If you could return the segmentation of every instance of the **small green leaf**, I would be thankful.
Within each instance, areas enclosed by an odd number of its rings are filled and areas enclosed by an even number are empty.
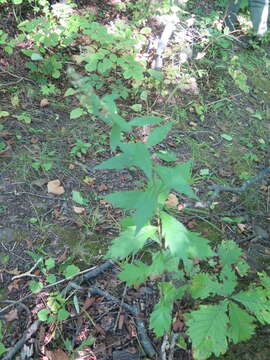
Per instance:
[[[4,344],[0,342],[0,356],[6,352],[7,352],[7,349]]]
[[[56,276],[53,274],[51,274],[46,277],[46,281],[50,284],[57,282],[56,281]]]
[[[81,205],[85,205],[87,203],[87,199],[84,198],[79,191],[75,190],[73,190],[72,193],[72,200],[78,204]]]
[[[200,171],[200,175],[203,176],[208,176],[210,174],[210,170],[207,168],[202,169]]]
[[[62,308],[58,311],[57,315],[57,319],[61,321],[63,321],[67,319],[70,315],[70,314],[66,309]]]
[[[37,313],[37,315],[39,320],[43,321],[47,321],[48,317],[49,313],[50,315],[50,310],[48,309],[43,309],[41,310]]]
[[[70,96],[76,94],[77,91],[76,90],[72,88],[68,88],[65,93],[64,96],[65,97]]]
[[[5,111],[0,111],[0,118],[3,117],[9,116],[10,115],[9,112]]]
[[[167,124],[158,127],[153,130],[148,137],[147,144],[150,147],[154,146],[158,144],[163,140],[165,139],[168,133],[171,129],[172,125],[171,123],[167,123]]]
[[[80,270],[77,266],[73,265],[69,265],[64,269],[63,274],[66,277],[64,278],[72,277],[76,275],[80,272]]]
[[[139,261],[138,261],[131,264],[125,264],[122,266],[122,270],[118,275],[119,279],[126,282],[129,286],[133,285],[137,286],[146,281],[147,278],[149,274],[149,266],[148,266],[143,263]]]
[[[233,137],[227,134],[221,134],[220,136],[224,139],[228,141],[232,141],[233,138],[231,138]]]
[[[135,104],[131,106],[131,109],[136,112],[141,112],[142,110],[142,105],[140,104]]]
[[[28,284],[30,289],[32,293],[37,293],[41,291],[43,287],[43,284],[40,282],[36,282],[38,281],[31,280]]]
[[[36,61],[44,60],[43,59],[42,55],[38,54],[40,53],[33,53],[31,56],[31,60]]]
[[[55,264],[55,259],[53,258],[49,258],[45,260],[45,265],[48,271],[49,270],[51,269],[54,268]]]
[[[81,108],[75,108],[77,109],[73,109],[70,114],[70,119],[76,119],[80,117],[80,116],[84,114],[84,110]]]

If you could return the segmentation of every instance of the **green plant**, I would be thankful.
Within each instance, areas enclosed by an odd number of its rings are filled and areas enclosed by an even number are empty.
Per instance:
[[[150,326],[159,337],[170,333],[173,307],[176,302],[189,300],[185,305],[191,309],[184,314],[188,335],[192,344],[193,354],[196,359],[205,359],[213,354],[218,356],[226,352],[230,342],[237,343],[251,338],[258,321],[262,324],[270,323],[270,293],[269,288],[270,278],[264,273],[259,275],[259,280],[247,285],[242,280],[248,273],[249,266],[244,259],[241,249],[232,241],[223,241],[215,250],[211,248],[208,240],[203,238],[197,233],[189,231],[179,220],[172,216],[166,200],[172,189],[182,195],[198,199],[191,187],[191,161],[172,166],[176,159],[169,154],[161,158],[167,166],[156,163],[153,155],[154,147],[166,137],[172,125],[167,123],[161,125],[163,119],[153,116],[136,117],[128,122],[116,114],[114,101],[112,96],[100,99],[91,91],[88,100],[93,106],[94,113],[112,125],[111,140],[111,150],[120,149],[120,153],[98,165],[95,169],[109,169],[138,168],[144,175],[140,188],[130,191],[120,191],[103,197],[115,207],[127,211],[130,215],[121,221],[122,231],[110,247],[106,256],[118,260],[123,260],[143,249],[149,239],[157,244],[151,253],[151,261],[146,263],[139,260],[124,263],[119,278],[128,284],[138,286],[154,276],[160,292],[160,299],[150,317]],[[146,125],[158,125],[149,135],[146,143],[122,142],[121,133],[131,132],[132,128]],[[85,93],[84,82],[73,73],[73,83]]]
[[[27,124],[30,124],[32,121],[31,117],[25,112],[24,112],[21,114],[16,116],[17,120],[23,122]]]
[[[41,151],[39,155],[39,158],[34,161],[31,165],[35,170],[40,171],[38,170],[43,170],[44,172],[48,172],[53,166],[53,165],[55,158],[55,151],[48,151],[45,149]]]
[[[91,145],[90,143],[86,143],[83,141],[79,139],[77,139],[75,144],[72,148],[71,150],[71,154],[75,155],[79,157],[86,154],[87,153],[89,148]]]

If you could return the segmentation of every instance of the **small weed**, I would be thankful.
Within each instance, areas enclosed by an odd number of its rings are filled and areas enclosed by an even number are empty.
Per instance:
[[[70,152],[73,156],[74,155],[78,157],[81,157],[87,153],[89,148],[91,145],[90,143],[86,143],[83,141],[79,139],[77,139],[75,144],[72,148]]]

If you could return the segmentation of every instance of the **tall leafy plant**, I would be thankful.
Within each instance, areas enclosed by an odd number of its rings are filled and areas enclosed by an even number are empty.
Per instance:
[[[212,248],[208,240],[203,238],[197,233],[189,231],[180,221],[171,214],[171,210],[166,204],[166,200],[171,191],[175,191],[180,195],[198,199],[192,188],[191,162],[187,161],[178,165],[175,153],[155,151],[155,146],[165,139],[172,125],[164,122],[160,118],[153,116],[136,117],[127,123],[117,112],[113,97],[108,95],[100,100],[93,91],[86,90],[84,81],[73,75],[74,83],[84,94],[84,99],[92,108],[94,113],[112,126],[111,135],[111,150],[119,150],[117,154],[101,163],[96,169],[105,169],[120,170],[126,168],[136,168],[142,173],[143,185],[131,191],[119,191],[108,195],[104,198],[116,208],[122,208],[129,215],[121,221],[122,230],[117,238],[113,240],[106,256],[118,260],[127,259],[142,249],[150,240],[156,244],[151,251],[151,260],[146,262],[139,260],[124,262],[119,278],[128,284],[138,286],[150,278],[155,279],[160,293],[160,298],[150,317],[150,326],[158,337],[168,334],[171,330],[173,306],[179,301],[185,302],[185,308],[190,308],[184,315],[187,333],[191,342],[195,359],[206,359],[213,354],[218,356],[226,352],[230,342],[237,344],[250,338],[254,332],[257,323],[270,324],[270,279],[266,273],[259,274],[258,282],[244,286],[240,280],[248,274],[249,267],[240,248],[232,241],[223,241],[216,249]],[[146,142],[126,142],[123,135],[134,128],[148,125],[155,126],[149,135]]]

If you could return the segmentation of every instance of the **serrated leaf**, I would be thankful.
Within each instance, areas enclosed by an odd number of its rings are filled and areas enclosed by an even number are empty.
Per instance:
[[[158,275],[164,273],[165,271],[172,272],[178,272],[179,260],[179,258],[174,256],[168,251],[161,251],[154,253],[152,256],[152,262],[150,266],[150,273],[154,275]]]
[[[70,315],[70,314],[66,309],[62,308],[58,311],[57,315],[57,319],[61,321],[63,321],[67,319]]]
[[[204,299],[208,297],[211,294],[212,290],[211,290],[213,286],[211,285],[214,283],[210,274],[206,273],[198,273],[200,274],[195,274],[192,279],[190,288],[190,292],[193,298],[197,299],[198,298]]]
[[[147,142],[147,146],[151,147],[156,145],[160,143],[161,141],[165,139],[168,133],[171,129],[172,125],[171,123],[167,123],[166,125],[160,126],[156,128],[149,134]]]
[[[217,253],[220,258],[221,263],[224,267],[224,265],[228,265],[237,264],[242,254],[241,250],[235,242],[231,240],[227,240],[229,241],[223,241],[220,246]]]
[[[171,324],[171,317],[172,307],[165,304],[161,302],[160,302],[155,305],[154,310],[151,314],[150,317],[150,322],[149,326],[153,329],[157,337],[160,337],[170,330]]]
[[[151,220],[157,209],[158,205],[158,197],[161,190],[157,183],[156,185],[148,186],[145,191],[138,191],[140,190],[131,191],[117,192],[104,197],[104,198],[116,207],[121,208],[128,210],[133,210],[134,208],[135,212],[132,216],[138,231]]]
[[[43,284],[40,282],[36,282],[38,281],[31,280],[28,284],[30,289],[32,293],[37,293],[41,291],[43,287]]]
[[[69,265],[64,269],[63,274],[65,277],[66,278],[71,277],[77,275],[80,271],[80,270],[77,266],[73,265]]]
[[[151,125],[158,124],[163,121],[161,118],[153,116],[143,116],[141,117],[136,117],[132,119],[129,123],[132,126],[140,126]]]
[[[240,308],[236,303],[230,302],[229,305],[229,320],[228,337],[230,337],[234,343],[235,344],[239,343],[239,342],[248,340],[252,335],[254,332],[255,326],[253,323],[255,319],[251,316],[244,310]]]
[[[237,278],[235,273],[229,265],[225,265],[219,275],[219,278],[221,281],[216,289],[216,293],[219,295],[224,296],[230,296],[233,292],[235,288],[237,285]]]
[[[258,273],[260,280],[260,281],[264,288],[269,290],[270,292],[270,278],[267,274],[267,273],[263,271],[262,273]],[[268,296],[270,295],[269,293]]]
[[[48,317],[49,313],[50,315],[50,310],[48,309],[43,309],[39,311],[38,311],[37,315],[39,320],[43,321],[47,321]]]
[[[81,108],[77,108],[73,109],[70,113],[70,119],[76,119],[80,117],[82,114],[83,116],[84,110]]]
[[[225,302],[218,305],[201,305],[199,310],[190,312],[189,319],[186,323],[188,325],[188,329],[187,333],[191,339],[194,352],[194,357],[197,359],[201,359],[208,358],[212,353],[217,356],[218,356],[226,352],[228,346],[226,337],[227,325],[229,320],[226,314],[227,308],[227,303]]]
[[[170,190],[173,189],[192,198],[199,199],[194,193],[192,189],[189,184],[191,183],[190,171],[191,169],[191,162],[189,161],[172,168],[161,166],[157,166],[156,171],[166,187]]]
[[[188,255],[188,257],[193,258],[205,259],[209,257],[212,257],[216,255],[208,244],[209,242],[208,240],[203,238],[200,234],[193,232],[189,231],[188,230],[187,235],[190,241],[187,251]]]
[[[248,310],[255,315],[258,320],[263,324],[270,324],[270,301],[267,296],[267,290],[260,287],[252,288],[246,291],[242,291],[231,297],[235,300],[241,303]]]
[[[122,266],[122,270],[118,275],[119,279],[126,282],[129,286],[133,285],[137,286],[146,281],[149,274],[149,266],[139,261],[136,262],[132,264],[125,264]]]
[[[187,257],[187,251],[190,241],[188,235],[188,231],[183,224],[181,224],[177,219],[162,211],[160,216],[162,224],[162,234],[165,240],[165,246],[171,251],[172,255],[176,255],[183,259]]]
[[[55,281],[56,283],[56,276],[53,274],[51,274],[46,277],[46,281],[50,284],[54,283]]]
[[[120,169],[129,168],[135,166],[143,170],[147,177],[151,179],[152,171],[152,163],[149,152],[145,144],[139,142],[137,143],[123,143],[119,145],[123,153],[107,160],[94,168],[99,169]]]
[[[156,236],[157,229],[155,226],[147,225],[142,228],[137,234],[136,231],[136,227],[134,226],[129,227],[124,231],[120,235],[120,236],[113,240],[112,244],[109,249],[106,255],[107,258],[120,259],[124,258],[133,253],[135,253],[142,248],[148,239],[152,239],[153,240],[157,239],[157,234]]]

